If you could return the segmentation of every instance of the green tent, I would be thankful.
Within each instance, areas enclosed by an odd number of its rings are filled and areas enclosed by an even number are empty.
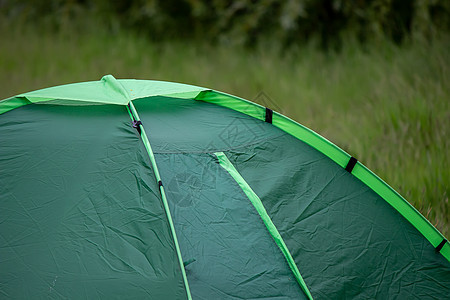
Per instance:
[[[17,299],[44,298],[65,298],[238,299],[446,299],[450,294],[450,244],[426,219],[395,191],[354,158],[316,133],[272,110],[228,94],[195,86],[157,81],[135,80],[117,80],[108,74],[99,81],[58,86],[19,95],[0,101],[0,298]]]

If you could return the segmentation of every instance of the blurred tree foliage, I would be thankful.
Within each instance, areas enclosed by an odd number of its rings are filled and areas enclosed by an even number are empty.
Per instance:
[[[263,40],[276,40],[284,46],[297,45],[316,38],[323,49],[339,48],[343,37],[353,37],[363,43],[369,39],[388,37],[398,44],[412,35],[417,34],[429,38],[437,32],[450,32],[450,0],[259,0],[114,0],[39,0],[0,0],[0,16],[8,25],[18,21],[45,24],[56,31],[65,26],[83,26],[85,19],[96,19],[101,26],[110,30],[129,29],[145,35],[154,40],[169,39],[204,39],[212,42],[238,44],[252,46]]]

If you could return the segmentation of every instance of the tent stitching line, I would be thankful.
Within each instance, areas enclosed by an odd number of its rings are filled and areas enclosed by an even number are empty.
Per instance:
[[[244,148],[255,145],[258,145],[263,143],[289,134],[283,131],[283,135],[281,135],[269,138],[261,139],[255,142],[244,144],[234,147],[227,148],[223,148],[207,151],[153,151],[154,154],[213,154],[217,152],[224,152],[231,151]]]

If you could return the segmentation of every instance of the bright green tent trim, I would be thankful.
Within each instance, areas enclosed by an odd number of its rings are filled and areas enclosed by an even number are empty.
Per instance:
[[[192,300],[192,298],[183,262],[179,245],[174,226],[172,218],[163,186],[159,185],[162,200],[167,217],[173,237],[174,242],[179,262],[180,267],[185,285],[187,296],[189,300]],[[159,173],[154,155],[149,141],[144,128],[141,123],[139,126],[141,131],[141,137],[150,159],[155,176],[158,183],[162,181]],[[139,116],[132,102],[130,100],[130,104],[127,108],[129,111],[131,119],[138,121],[140,120]]]
[[[104,104],[127,105],[131,100],[154,96],[170,96],[180,98],[192,99],[200,92],[207,89],[204,88],[183,84],[160,81],[140,80],[117,80],[111,75],[106,75],[99,81],[86,82],[63,85],[34,91],[22,94],[0,101],[0,114],[4,113],[15,108],[32,103],[38,103],[55,101],[55,105],[63,102],[67,104],[71,103],[80,104]]]
[[[238,184],[249,199],[253,205],[263,221],[270,234],[285,257],[286,260],[298,283],[309,299],[313,299],[311,294],[304,281],[298,269],[296,264],[285,243],[269,216],[260,199],[247,183],[244,179],[238,172],[223,152],[214,153],[218,159],[220,164],[233,178]]]
[[[436,248],[445,238],[435,227],[406,200],[380,178],[359,162],[358,161],[352,172],[353,175],[368,186],[393,207],[404,217]],[[281,114],[273,112],[272,124],[295,137],[308,144],[328,157],[342,167],[345,168],[351,156],[328,140],[311,130]],[[203,91],[194,99],[201,101],[212,103],[243,113],[261,120],[265,120],[265,107],[241,98],[223,93],[214,91]],[[450,246],[448,241],[439,252],[450,262]]]
[[[9,98],[2,101],[0,101],[0,114],[4,113],[13,109],[19,107],[33,103],[28,100],[28,99],[21,97],[12,97],[14,98]]]

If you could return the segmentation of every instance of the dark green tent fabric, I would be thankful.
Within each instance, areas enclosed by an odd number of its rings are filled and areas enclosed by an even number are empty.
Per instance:
[[[450,269],[449,262],[435,251],[431,244],[382,199],[366,186],[343,169],[334,164],[330,164],[325,157],[303,143],[288,136],[282,136],[266,142],[263,147],[256,145],[230,152],[229,157],[242,175],[260,196],[272,219],[279,229],[290,249],[297,249],[292,253],[312,293],[318,298],[343,299],[363,299],[372,298],[389,299],[394,295],[400,299],[421,299],[428,298],[441,299],[449,295],[450,279]],[[275,162],[270,159],[275,156],[282,158]]]
[[[280,251],[265,228],[263,222],[239,186],[219,165],[216,157],[212,154],[213,148],[205,152],[205,147],[212,147],[211,141],[226,128],[230,119],[226,109],[203,103],[163,97],[138,100],[134,103],[145,126],[152,129],[149,134],[164,183],[170,203],[183,257],[187,261],[193,261],[186,268],[193,299],[219,299],[225,296],[246,299],[255,299],[269,297],[291,299],[305,299]],[[248,125],[259,126],[253,119],[247,118]],[[222,147],[226,145],[227,139],[221,141]],[[211,120],[215,120],[214,126],[209,126]]]
[[[345,161],[350,157],[338,148],[316,135],[312,141],[307,133],[293,133],[281,115],[273,114],[273,124],[265,122],[264,109],[228,95],[193,86],[149,81],[116,80],[111,76],[101,81],[59,87],[20,95],[0,102],[0,298],[143,298],[166,299],[368,299],[445,299],[450,293],[449,244],[437,230],[401,198],[372,183],[375,179],[358,162],[354,173],[345,171]],[[146,131],[140,134],[132,125],[132,119],[142,121],[133,126]],[[218,153],[227,159],[228,167],[223,165]],[[171,211],[165,211],[164,200]],[[156,165],[149,158],[154,156]]]
[[[146,298],[150,296],[160,299],[170,298],[183,299],[186,295],[179,267],[156,183],[143,145],[129,124],[129,117],[125,107],[109,105],[101,106],[77,106],[29,105],[1,115],[0,128],[0,298],[15,299],[50,298]]]

